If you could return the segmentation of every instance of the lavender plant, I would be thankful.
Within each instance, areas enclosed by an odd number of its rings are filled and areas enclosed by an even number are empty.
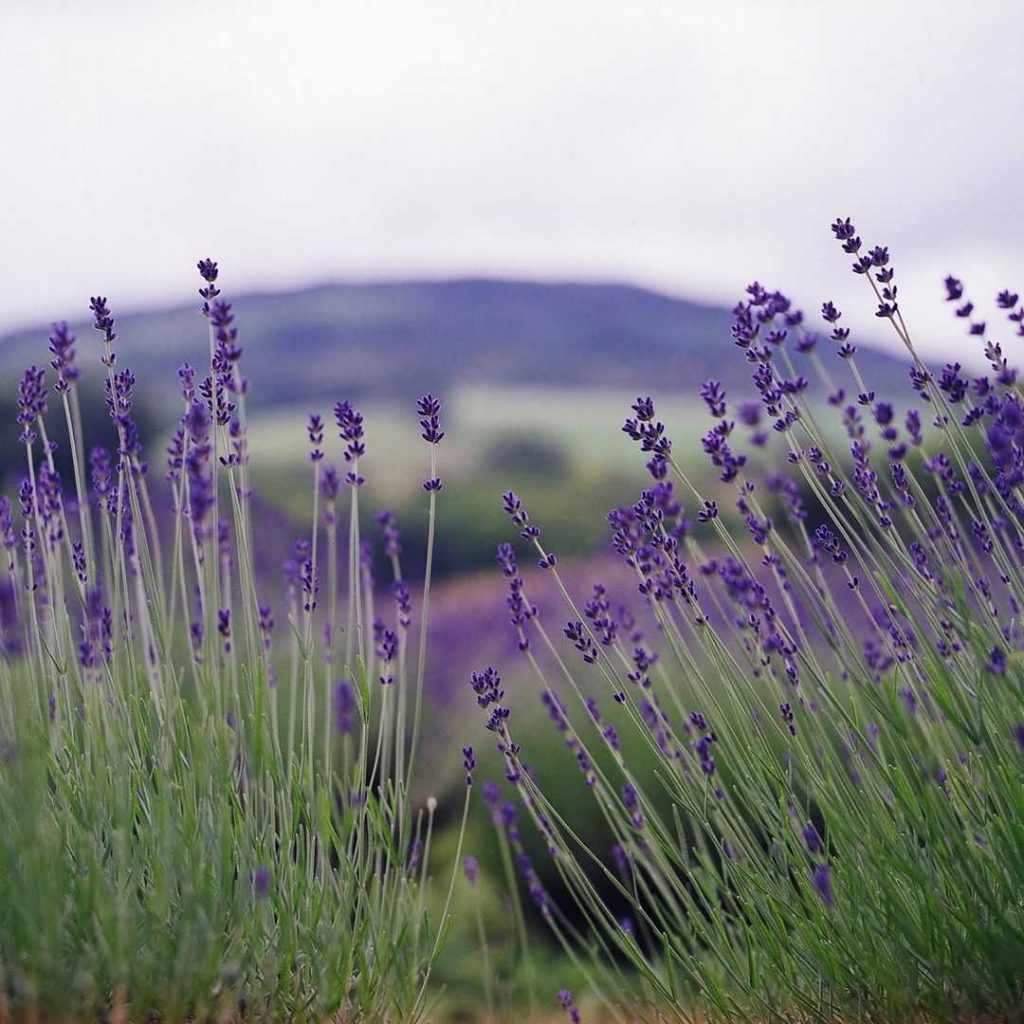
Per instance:
[[[954,362],[935,374],[920,358],[902,309],[887,248],[866,249],[848,218],[831,229],[873,298],[876,317],[894,332],[910,357],[908,407],[898,414],[891,391],[875,392],[860,375],[852,333],[834,302],[824,302],[818,328],[783,295],[753,283],[733,311],[733,339],[750,365],[755,399],[735,402],[712,380],[700,388],[711,422],[701,444],[719,479],[709,493],[686,473],[650,398],[638,398],[623,429],[647,456],[651,482],[632,505],[608,513],[613,546],[635,575],[637,595],[657,627],[649,639],[598,585],[589,601],[575,598],[519,495],[503,496],[513,527],[565,605],[563,622],[544,622],[510,543],[500,545],[497,559],[508,582],[508,612],[523,658],[540,681],[551,722],[580,768],[578,799],[593,799],[606,825],[609,852],[583,840],[571,811],[529,767],[530,752],[494,668],[474,674],[471,685],[505,764],[511,802],[493,784],[482,788],[525,888],[556,940],[619,1019],[903,1018],[981,1013],[1015,1018],[1024,1010],[1024,684],[1020,614],[1024,591],[1024,409],[1016,374],[956,278],[946,279],[947,297],[982,348],[990,372],[974,377]],[[519,813],[537,829],[571,903],[552,901],[521,842]],[[996,302],[1012,328],[1024,335],[1024,305],[1008,290]],[[565,991],[557,996],[572,1020],[580,1011]],[[831,371],[819,353],[828,344],[840,360]],[[826,401],[812,399],[811,376],[822,380]],[[826,422],[839,416],[842,442]]]
[[[148,1018],[415,1020],[427,1008],[427,979],[446,932],[449,902],[437,921],[427,913],[427,856],[436,800],[417,810],[410,797],[425,663],[430,560],[422,593],[421,644],[409,643],[413,609],[394,518],[384,515],[385,541],[394,578],[392,606],[378,611],[358,514],[366,451],[363,416],[347,401],[334,409],[346,470],[328,466],[323,417],[309,417],[312,520],[286,568],[283,604],[269,600],[255,569],[256,526],[249,463],[242,347],[233,307],[222,299],[216,262],[199,262],[209,364],[180,368],[181,417],[168,449],[166,481],[153,483],[133,415],[136,378],[122,366],[113,314],[105,297],[90,301],[118,449],[88,448],[81,432],[76,341],[66,325],[54,326],[50,368],[29,368],[19,385],[18,418],[25,470],[16,503],[0,498],[5,571],[0,636],[0,1012]],[[430,454],[429,500],[432,525],[439,481],[440,402],[428,395],[418,405]],[[50,432],[55,415],[63,420],[75,470],[70,487],[59,479]]]

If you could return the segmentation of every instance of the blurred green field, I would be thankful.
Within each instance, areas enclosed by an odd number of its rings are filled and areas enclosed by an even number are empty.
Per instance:
[[[509,536],[508,522],[501,510],[501,493],[510,489],[520,492],[555,551],[564,556],[588,554],[603,548],[607,540],[606,511],[632,501],[649,479],[635,446],[620,428],[636,395],[630,392],[545,388],[497,388],[472,385],[444,396],[445,442],[439,453],[439,470],[446,484],[440,500],[436,571],[442,576],[491,565],[496,542]],[[396,511],[410,558],[421,557],[427,523],[420,482],[426,477],[428,452],[421,442],[414,407],[378,399],[360,405],[366,420],[367,454],[360,467],[366,479],[362,504],[364,514],[386,505]],[[305,425],[309,412],[318,411],[330,420],[334,398],[257,414],[249,428],[254,487],[272,504],[284,508],[297,525],[309,521],[311,480]],[[701,457],[697,436],[707,418],[700,401],[678,398],[658,408],[681,439],[680,454],[689,462]],[[339,461],[340,447],[329,430],[325,465]]]
[[[494,466],[493,453],[496,446],[522,443],[525,455],[534,444],[584,470],[618,471],[640,478],[642,474],[635,447],[619,429],[637,395],[632,391],[538,387],[503,388],[477,385],[459,387],[443,397],[447,440],[442,453],[448,477],[459,478],[478,471],[521,472],[529,467],[517,465],[515,460]],[[366,472],[369,482],[394,493],[413,488],[423,465],[423,447],[415,443],[416,421],[413,403],[401,404],[391,400],[373,399],[357,404],[366,417],[367,448]],[[328,396],[323,399],[267,411],[256,418],[250,427],[250,448],[254,462],[263,471],[283,470],[302,463],[307,447],[303,423],[310,412],[319,411],[327,417],[339,396]],[[706,421],[706,411],[695,394],[660,400],[659,413],[679,435],[693,436]]]

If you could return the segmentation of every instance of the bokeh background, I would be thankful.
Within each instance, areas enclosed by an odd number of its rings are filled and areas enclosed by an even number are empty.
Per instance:
[[[866,242],[890,246],[907,321],[925,357],[980,365],[983,356],[943,301],[942,277],[957,272],[979,304],[1020,283],[1024,241],[1020,231],[1024,28],[1013,3],[654,2],[264,0],[151,3],[6,0],[0,11],[0,104],[3,300],[0,304],[0,412],[8,443],[0,447],[0,476],[10,485],[19,471],[12,383],[26,364],[44,361],[49,321],[72,320],[92,397],[92,441],[109,434],[99,389],[98,348],[85,321],[89,295],[108,295],[118,323],[121,362],[136,371],[153,478],[163,476],[163,450],[178,413],[175,368],[204,360],[207,327],[198,315],[196,259],[217,258],[225,297],[235,302],[248,377],[263,570],[273,579],[311,513],[304,419],[342,399],[356,400],[368,417],[367,504],[397,510],[411,567],[421,559],[427,521],[420,482],[427,473],[412,402],[428,389],[445,400],[440,533],[423,790],[446,794],[459,786],[458,745],[483,740],[465,682],[470,670],[492,661],[503,666],[522,714],[542,715],[506,627],[493,548],[511,535],[500,509],[501,491],[519,490],[582,595],[599,578],[625,603],[632,584],[609,557],[604,511],[630,501],[645,480],[642,458],[620,428],[633,397],[651,393],[688,469],[714,494],[698,441],[707,419],[695,389],[706,376],[723,380],[733,401],[750,394],[747,367],[729,339],[729,309],[750,279],[784,291],[814,315],[825,298],[845,309],[865,375],[883,394],[900,391],[906,356],[883,330],[863,281],[852,275],[827,226],[838,215],[852,215]],[[574,801],[582,784],[568,753],[552,743],[544,766]],[[486,860],[488,821],[481,815],[471,839]],[[494,893],[483,898],[498,923],[505,911]],[[841,367],[826,343],[821,356],[838,375]],[[458,939],[449,980],[459,990]]]

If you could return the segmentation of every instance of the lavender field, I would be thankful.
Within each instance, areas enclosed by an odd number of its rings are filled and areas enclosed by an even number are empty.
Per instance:
[[[173,0],[4,0],[0,5],[0,209],[0,1024],[1007,1024],[1024,1020],[1024,251],[1014,212],[1023,203],[1021,12],[1006,0],[959,5],[671,0]]]
[[[18,384],[12,493],[0,499],[4,560],[0,721],[0,1014],[4,1019],[545,1020],[1015,1018],[1024,1008],[1024,709],[1020,630],[1024,405],[1001,339],[1024,333],[1020,295],[1003,290],[983,314],[954,276],[943,283],[950,314],[989,365],[981,374],[921,361],[888,248],[864,244],[848,218],[831,224],[839,255],[863,284],[864,302],[905,347],[904,381],[866,379],[846,315],[831,300],[805,314],[780,292],[749,284],[720,342],[750,379],[739,395],[707,378],[680,415],[645,395],[623,403],[613,429],[638,466],[611,473],[586,415],[617,414],[606,394],[587,406],[490,397],[477,415],[498,443],[522,422],[534,430],[487,469],[451,424],[473,424],[472,401],[452,420],[444,396],[414,396],[378,429],[345,397],[308,415],[260,415],[245,360],[244,310],[228,301],[217,262],[200,260],[196,342],[164,394],[177,393],[176,423],[165,440],[143,445],[130,346],[106,297],[92,297],[90,338],[59,322]],[[484,474],[496,516],[483,566],[443,539]],[[84,436],[89,378],[102,381],[111,447]],[[553,545],[539,506],[561,521],[568,555]],[[402,515],[376,501],[387,484],[401,496]],[[493,482],[503,471],[524,481],[521,493]],[[575,478],[567,506],[548,505]]]

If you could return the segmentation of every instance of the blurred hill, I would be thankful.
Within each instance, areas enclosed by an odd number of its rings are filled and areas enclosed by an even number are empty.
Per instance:
[[[244,350],[243,367],[254,386],[251,402],[266,407],[324,395],[404,397],[429,390],[448,392],[455,386],[481,383],[508,386],[613,387],[641,391],[679,389],[690,397],[702,379],[716,376],[736,395],[750,392],[749,367],[730,341],[728,310],[620,284],[541,283],[509,280],[465,279],[325,285],[286,292],[224,295],[234,301]],[[194,306],[120,314],[114,297],[121,365],[131,367],[151,396],[158,381],[176,381],[175,370],[186,359],[199,366],[207,352],[205,325]],[[12,375],[46,358],[46,325],[0,337],[0,375]],[[862,346],[857,358],[865,377],[882,391],[906,381],[901,360]],[[96,342],[87,321],[77,325],[81,363],[95,359]],[[830,372],[840,373],[826,352]]]

